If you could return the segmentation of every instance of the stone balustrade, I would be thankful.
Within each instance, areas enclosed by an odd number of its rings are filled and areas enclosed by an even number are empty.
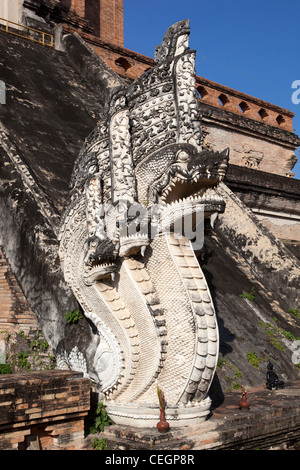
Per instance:
[[[267,125],[278,127],[289,132],[293,132],[293,121],[294,114],[290,111],[267,102],[206,79],[198,76],[196,78],[196,88],[202,102],[207,104],[255,120]]]

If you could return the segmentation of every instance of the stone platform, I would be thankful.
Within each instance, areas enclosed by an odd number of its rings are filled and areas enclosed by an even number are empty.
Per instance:
[[[161,434],[155,429],[132,429],[115,425],[111,426],[97,437],[106,438],[108,448],[112,450],[145,450],[153,452],[157,450],[279,450],[295,450],[300,448],[300,381],[286,385],[284,389],[271,391],[261,388],[252,388],[247,390],[247,399],[250,403],[250,409],[241,411],[238,404],[241,400],[241,391],[226,393],[223,402],[213,409],[211,415],[205,422],[193,427],[173,428],[166,434]],[[89,449],[95,436],[88,436],[85,441],[85,448]]]
[[[146,451],[152,454],[165,451],[232,450],[300,450],[300,381],[286,384],[284,389],[271,391],[262,388],[247,388],[247,397],[251,409],[240,411],[241,391],[226,393],[221,403],[213,400],[211,414],[206,421],[192,427],[172,428],[165,434],[160,434],[155,427],[149,428],[131,428],[127,426],[113,425],[105,428],[104,432],[94,435],[84,436],[84,423],[90,408],[90,382],[79,373],[62,371],[46,371],[29,373],[9,374],[0,378],[0,450],[91,450],[94,439],[106,439],[107,448],[112,451],[121,451],[118,455],[122,455],[122,451]]]

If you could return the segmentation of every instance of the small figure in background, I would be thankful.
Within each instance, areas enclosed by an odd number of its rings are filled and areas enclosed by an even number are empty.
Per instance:
[[[284,386],[284,382],[279,380],[279,379],[277,375],[274,371],[274,367],[272,363],[269,362],[267,367],[268,371],[267,369],[266,380],[267,378],[266,384],[266,388],[270,390],[281,388],[285,387]]]

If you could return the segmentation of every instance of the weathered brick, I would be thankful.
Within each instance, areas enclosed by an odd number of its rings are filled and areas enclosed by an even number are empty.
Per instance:
[[[1,397],[6,398],[5,391],[17,391],[11,397],[10,401],[6,400],[2,403],[0,417],[1,426],[0,433],[0,449],[25,449],[31,444],[24,439],[26,435],[38,436],[38,444],[40,449],[45,450],[63,449],[72,446],[79,449],[80,443],[74,446],[74,440],[84,440],[84,420],[90,408],[90,391],[88,379],[78,379],[78,373],[76,373],[76,382],[69,380],[72,376],[73,372],[57,371],[53,370],[20,374],[12,374],[0,377],[0,385]],[[74,387],[77,395],[70,395]],[[47,385],[54,393],[48,393]],[[9,381],[14,384],[15,389],[9,385]],[[56,394],[60,399],[55,398]],[[22,397],[17,395],[21,393]]]
[[[28,403],[22,403],[18,405],[17,404],[16,409],[20,410],[25,409],[25,410],[28,409],[29,406]]]
[[[1,307],[0,318],[0,331],[4,330],[9,333],[17,332],[23,330],[28,332],[31,327],[37,329],[38,327],[36,319],[27,302],[19,285],[14,276],[7,260],[1,247],[0,248],[0,261],[1,265],[0,274],[0,303]]]

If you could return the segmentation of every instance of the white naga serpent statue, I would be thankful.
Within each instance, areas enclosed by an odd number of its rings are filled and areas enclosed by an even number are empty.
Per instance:
[[[189,21],[185,20],[170,26],[161,44],[155,51],[155,65],[127,87],[119,87],[112,93],[98,125],[87,139],[75,164],[71,185],[70,200],[62,220],[60,234],[60,257],[65,279],[78,301],[85,316],[93,327],[93,337],[87,342],[74,340],[73,349],[61,351],[58,361],[60,366],[80,370],[94,381],[107,407],[108,413],[114,422],[137,426],[152,426],[158,419],[157,383],[166,397],[166,417],[171,425],[179,426],[204,420],[209,413],[211,401],[207,394],[215,372],[218,357],[219,341],[216,316],[210,292],[194,251],[200,247],[203,240],[203,219],[224,211],[225,204],[216,190],[227,170],[228,152],[216,153],[203,148],[198,96],[195,87],[195,52],[189,49]]]

